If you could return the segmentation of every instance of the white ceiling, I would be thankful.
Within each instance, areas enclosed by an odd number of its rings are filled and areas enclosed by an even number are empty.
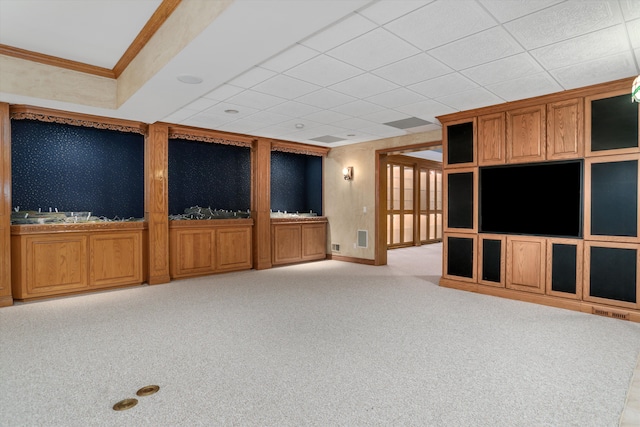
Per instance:
[[[70,110],[152,122],[162,121],[331,147],[440,128],[436,116],[638,75],[640,68],[640,0],[340,0],[236,0],[232,5],[117,111],[93,109],[75,105],[62,105]],[[111,69],[161,2],[156,0],[0,0],[0,43]],[[61,105],[49,101],[0,92],[0,101],[46,106]],[[201,85],[187,85],[175,79],[184,73],[204,78]],[[389,124],[409,118],[410,129],[400,129]]]

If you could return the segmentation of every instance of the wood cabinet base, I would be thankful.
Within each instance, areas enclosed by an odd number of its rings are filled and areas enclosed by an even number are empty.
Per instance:
[[[640,311],[623,309],[623,308],[568,299],[522,291],[500,288],[444,278],[440,278],[439,286],[493,296],[516,300],[587,313],[636,322],[640,323]]]

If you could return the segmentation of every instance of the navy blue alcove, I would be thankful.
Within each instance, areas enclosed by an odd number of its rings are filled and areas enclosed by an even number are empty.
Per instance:
[[[250,149],[246,147],[176,139],[170,139],[168,150],[168,166],[169,214],[183,214],[185,209],[193,206],[208,207],[215,209],[238,211],[245,211],[250,209],[251,197],[251,170]]]
[[[96,216],[127,218],[132,217],[140,218],[144,216],[144,136],[139,134],[28,120],[11,120],[12,206],[25,210],[32,210],[56,208],[60,211],[90,211]]]
[[[272,211],[305,212],[312,211],[322,216],[322,157],[291,153],[271,151],[271,207]]]

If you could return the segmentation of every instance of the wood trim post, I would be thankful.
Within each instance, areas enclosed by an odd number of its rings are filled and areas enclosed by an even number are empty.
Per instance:
[[[0,208],[0,307],[5,306],[9,306],[13,304],[11,285],[11,256],[10,233],[11,209],[11,131],[9,104],[5,103],[0,103]]]
[[[145,139],[145,219],[148,223],[148,267],[147,282],[151,285],[170,282],[169,255],[168,182],[168,126],[163,124],[151,124]]]
[[[251,204],[252,218],[254,219],[253,236],[253,267],[257,270],[272,268],[271,239],[270,192],[271,141],[260,138],[253,141],[251,152]]]
[[[375,190],[376,198],[375,221],[376,225],[375,230],[375,244],[374,265],[387,265],[387,175],[387,161],[388,157],[386,153],[377,152],[376,165],[376,186]]]

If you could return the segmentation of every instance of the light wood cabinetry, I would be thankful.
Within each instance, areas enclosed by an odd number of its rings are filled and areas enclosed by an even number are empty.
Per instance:
[[[143,232],[146,226],[144,223],[106,223],[94,224],[11,226],[12,266],[12,286],[14,298],[21,300],[80,292],[90,290],[140,284],[144,281],[143,268]]]
[[[479,116],[477,121],[478,127],[477,135],[478,143],[478,164],[481,166],[505,163],[506,159],[505,146],[505,112],[497,113]]]
[[[583,134],[584,124],[584,104],[582,98],[577,98],[564,101],[555,102],[547,104],[547,160],[556,160],[574,158],[581,158],[584,154]]]
[[[528,107],[510,110],[506,111],[506,129],[507,163],[519,163],[541,161],[546,159],[546,110],[544,105],[538,105],[536,106]]]
[[[326,259],[326,229],[327,219],[322,217],[301,219],[271,219],[272,234],[272,265],[281,265],[314,260]]]
[[[11,243],[10,230],[11,200],[11,152],[10,111],[9,104],[5,103],[0,103],[0,307],[13,305],[11,285]]]
[[[169,226],[170,254],[170,270],[171,278],[182,278],[199,276],[230,271],[252,269],[252,219],[222,219],[220,220],[187,220],[171,221]]]
[[[507,280],[506,287],[510,289],[541,294],[545,292],[545,260],[546,244],[545,239],[536,237],[514,236],[507,236]]]
[[[439,117],[444,129],[460,123],[477,123],[477,143],[478,167],[464,169],[458,164],[453,167],[445,164],[444,172],[446,187],[445,218],[454,225],[463,224],[445,234],[441,285],[449,287],[640,322],[640,132],[640,107],[627,99],[633,78],[617,81]],[[501,119],[504,115],[506,165],[517,164],[512,170],[519,170],[534,163],[553,162],[580,165],[581,187],[567,196],[580,192],[580,205],[576,213],[580,223],[577,231],[563,233],[552,227],[545,235],[519,233],[489,234],[483,232],[486,206],[502,206],[495,198],[485,197],[484,203],[491,202],[497,205],[484,205],[481,193],[485,187],[470,184],[471,178],[463,174],[473,170],[486,185],[488,166],[500,165],[499,142]],[[540,207],[533,216],[521,217],[535,222],[538,216],[549,223],[562,224],[563,218],[552,213],[561,208],[559,199],[552,202],[553,192],[543,190],[535,198]],[[546,189],[555,183],[529,174],[527,183]],[[508,201],[519,191],[516,185],[498,195]],[[467,131],[466,145],[476,143],[476,135]],[[538,168],[539,174],[546,174],[551,163]],[[478,215],[478,227],[470,220]],[[474,187],[477,191],[462,191]]]

